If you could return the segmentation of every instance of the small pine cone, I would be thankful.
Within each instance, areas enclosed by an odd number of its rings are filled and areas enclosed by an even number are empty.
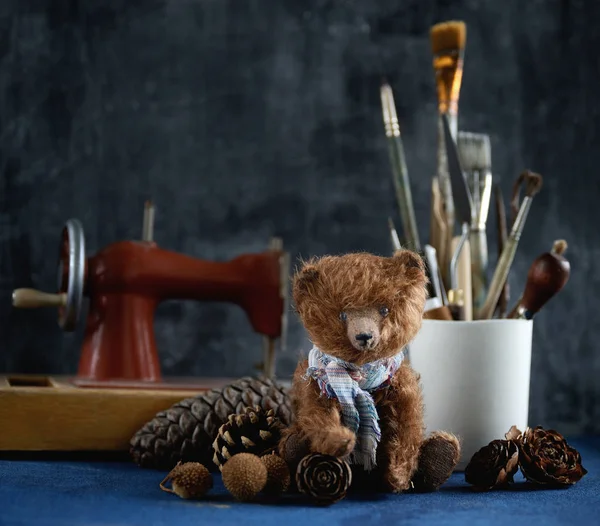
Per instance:
[[[233,414],[228,416],[228,421],[221,426],[213,443],[213,462],[220,470],[230,457],[240,453],[250,453],[259,456],[274,450],[277,446],[281,436],[282,425],[279,419],[275,417],[273,410],[264,411],[258,407],[253,408],[247,407],[242,414]]]
[[[212,444],[221,425],[227,422],[229,415],[242,413],[246,407],[260,406],[263,411],[273,410],[277,418],[286,426],[292,422],[292,412],[291,401],[286,388],[270,379],[243,377],[220,389],[214,389],[194,397],[185,399],[160,412],[135,433],[130,442],[130,454],[134,462],[144,468],[167,471],[171,469],[180,461],[187,462],[194,461],[202,463],[211,471],[218,471],[212,460],[213,454]]]
[[[344,460],[333,456],[314,453],[304,457],[298,465],[296,473],[296,483],[300,492],[311,497],[317,504],[326,505],[332,504],[341,500],[345,497],[352,482],[352,471],[348,463]]]

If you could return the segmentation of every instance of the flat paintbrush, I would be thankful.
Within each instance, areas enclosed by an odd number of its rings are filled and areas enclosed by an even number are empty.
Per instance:
[[[520,174],[515,184],[515,188],[520,187],[524,182],[526,186],[525,196],[520,206],[519,211],[512,226],[511,232],[503,250],[493,276],[485,303],[478,313],[478,319],[489,319],[493,316],[502,288],[507,280],[508,276],[531,205],[533,198],[541,189],[543,181],[541,175],[528,171],[526,171]]]
[[[385,83],[381,86],[380,93],[385,131],[388,142],[388,148],[394,184],[404,235],[405,245],[412,250],[419,252],[421,248],[418,232],[408,172],[396,109],[392,91],[389,84]]]
[[[466,180],[470,190],[473,203],[470,236],[472,301],[475,312],[482,307],[486,297],[488,282],[487,274],[488,266],[488,251],[486,227],[491,197],[492,182],[491,163],[491,148],[489,136],[485,134],[458,131],[457,146]]]
[[[446,21],[432,26],[430,30],[430,40],[437,93],[438,105],[438,129],[437,172],[443,201],[446,227],[446,234],[445,245],[446,261],[440,261],[441,268],[447,268],[450,261],[451,254],[450,249],[454,230],[455,218],[455,211],[447,159],[443,125],[441,118],[444,113],[447,117],[452,135],[456,141],[457,129],[458,103],[462,81],[464,53],[466,42],[466,24],[462,21]]]

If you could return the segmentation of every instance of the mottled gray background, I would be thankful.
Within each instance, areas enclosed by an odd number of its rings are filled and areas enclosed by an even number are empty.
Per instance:
[[[533,206],[510,281],[515,299],[532,259],[550,248],[555,238],[567,238],[573,275],[565,290],[538,317],[535,328],[531,394],[531,423],[557,426],[566,433],[600,430],[599,296],[598,157],[600,2],[588,1],[279,0],[116,0],[60,1],[4,0],[0,6],[0,227],[1,329],[0,371],[70,373],[76,369],[82,333],[62,334],[52,310],[16,312],[10,308],[10,292],[20,286],[54,289],[57,242],[64,220],[75,216],[84,223],[89,254],[111,242],[141,236],[143,201],[151,196],[157,202],[156,239],[164,247],[203,258],[225,260],[244,252],[264,250],[271,235],[281,236],[292,257],[357,250],[387,253],[390,249],[386,219],[391,213],[399,224],[379,107],[379,83],[384,74],[393,84],[402,126],[422,237],[428,235],[430,179],[435,170],[436,104],[428,32],[434,22],[461,17],[469,25],[459,128],[492,134],[494,175],[507,195],[514,179],[524,167],[543,173],[546,185]],[[170,302],[159,307],[155,329],[166,374],[244,375],[261,356],[261,339],[254,335],[242,311],[231,305]],[[302,329],[292,315],[288,351],[277,359],[280,375],[290,375],[299,351],[308,346]],[[495,221],[490,215],[490,244],[495,262]]]

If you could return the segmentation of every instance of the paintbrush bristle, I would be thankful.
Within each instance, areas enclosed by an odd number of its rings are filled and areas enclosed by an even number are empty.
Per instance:
[[[432,50],[434,55],[444,51],[463,50],[466,44],[466,24],[462,21],[447,21],[433,25],[430,30],[430,38]]]
[[[526,170],[522,175],[525,182],[525,193],[527,197],[532,197],[536,195],[541,189],[543,185],[543,179],[541,175],[532,171]]]
[[[471,132],[459,131],[457,135],[457,146],[463,170],[467,172],[482,172],[491,170],[491,145],[489,136],[486,134],[475,133]]]

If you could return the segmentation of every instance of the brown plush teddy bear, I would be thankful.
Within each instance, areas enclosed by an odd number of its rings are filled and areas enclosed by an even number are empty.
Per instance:
[[[285,431],[279,446],[280,454],[292,464],[309,451],[346,458],[357,472],[376,475],[379,489],[400,493],[411,488],[421,491],[435,490],[448,479],[460,458],[460,447],[456,436],[438,431],[425,441],[422,398],[418,377],[407,362],[404,353],[406,347],[420,329],[427,292],[427,281],[423,261],[419,255],[409,250],[399,250],[391,258],[362,253],[315,258],[305,263],[293,278],[293,296],[295,307],[313,345],[308,358],[300,362],[295,373],[291,391],[295,420],[293,426]]]

